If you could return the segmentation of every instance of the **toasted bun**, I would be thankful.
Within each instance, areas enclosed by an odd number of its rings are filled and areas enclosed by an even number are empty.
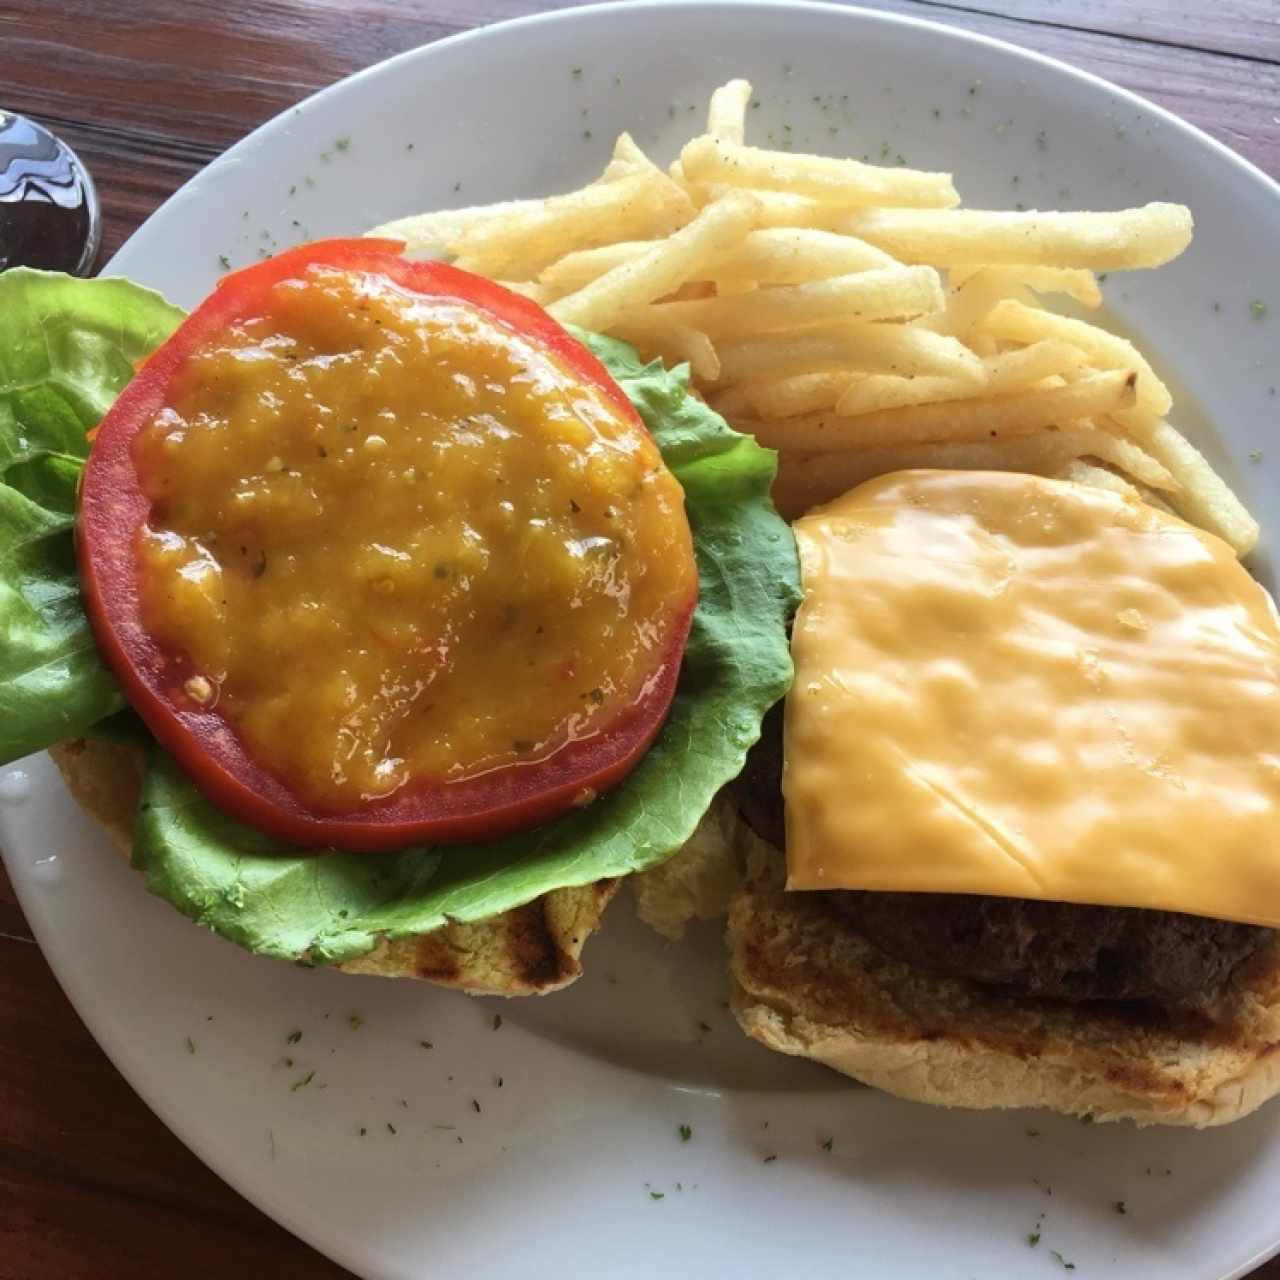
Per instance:
[[[1280,1090],[1280,943],[1273,942],[1237,969],[1228,988],[1193,1013],[1166,1018],[1129,1009],[1074,1006],[1010,996],[972,982],[937,975],[891,958],[824,911],[818,893],[782,892],[782,857],[773,850],[753,858],[746,883],[731,902],[728,927],[733,1011],[745,1032],[771,1049],[816,1061],[900,1097],[947,1106],[974,1108],[1042,1107],[1091,1118],[1201,1127],[1223,1124],[1248,1114]]]
[[[543,994],[564,987],[581,975],[580,953],[618,887],[617,880],[603,880],[585,886],[553,891],[519,908],[477,923],[452,923],[427,934],[391,941],[383,939],[371,952],[335,967],[350,973],[417,979],[477,994],[509,996]],[[115,847],[128,859],[132,848],[134,817],[146,764],[140,749],[108,742],[79,740],[56,745],[49,751],[74,798],[105,827]]]
[[[740,818],[732,800],[723,790],[715,799],[686,844],[671,859],[629,878],[640,920],[671,942],[681,940],[690,922],[724,917],[731,897],[741,883],[746,854],[754,837]]]

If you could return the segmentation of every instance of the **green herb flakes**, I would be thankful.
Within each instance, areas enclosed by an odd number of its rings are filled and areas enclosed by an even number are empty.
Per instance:
[[[689,1142],[692,1136],[692,1128],[688,1123],[683,1123],[678,1126],[678,1133],[682,1142]]]

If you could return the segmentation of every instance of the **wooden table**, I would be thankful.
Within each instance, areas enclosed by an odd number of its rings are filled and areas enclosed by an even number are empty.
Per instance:
[[[0,106],[37,116],[76,147],[97,178],[105,209],[105,253],[110,254],[164,198],[251,128],[324,85],[392,54],[473,26],[560,5],[529,0],[350,0],[341,4],[284,0],[0,0]],[[275,1226],[205,1169],[143,1106],[92,1041],[55,982],[0,870],[0,1280],[73,1280],[129,1276],[131,1280],[247,1276],[323,1278],[348,1275]],[[907,0],[871,6],[936,19],[1043,51],[1131,88],[1196,123],[1273,175],[1280,175],[1280,4],[1273,0]],[[1280,1280],[1280,1259],[1255,1274]]]

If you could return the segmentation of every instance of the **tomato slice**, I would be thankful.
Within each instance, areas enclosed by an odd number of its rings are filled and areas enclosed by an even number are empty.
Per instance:
[[[405,260],[398,241],[363,239],[330,240],[305,245],[223,278],[215,290],[144,364],[100,424],[84,473],[77,526],[77,551],[86,609],[96,640],[131,703],[164,749],[174,756],[200,790],[223,811],[277,838],[304,846],[327,846],[356,851],[393,850],[420,843],[455,843],[494,838],[549,821],[621,782],[649,748],[669,710],[696,600],[696,579],[686,601],[678,601],[639,694],[594,732],[569,741],[544,759],[524,761],[449,781],[413,777],[391,794],[335,813],[304,802],[268,760],[256,758],[231,720],[217,705],[200,706],[182,692],[192,668],[184,654],[167,650],[147,627],[141,602],[139,543],[153,510],[135,459],[134,440],[164,407],[175,379],[192,358],[237,322],[258,314],[271,289],[315,266],[382,276],[399,288],[421,295],[460,301],[486,312],[515,334],[548,350],[575,378],[602,391],[642,434],[646,429],[623,392],[595,357],[534,303],[489,281],[443,264]]]

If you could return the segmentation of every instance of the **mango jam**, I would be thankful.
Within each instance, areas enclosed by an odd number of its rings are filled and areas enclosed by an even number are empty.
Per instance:
[[[604,391],[575,377],[556,355],[469,302],[408,292],[380,276],[316,268],[275,286],[262,310],[196,353],[174,381],[166,404],[136,438],[133,458],[152,507],[138,547],[142,615],[152,637],[191,669],[179,696],[225,715],[251,755],[312,808],[337,812],[389,795],[412,780],[450,781],[547,757],[569,742],[602,730],[640,696],[664,659],[671,621],[687,610],[697,579],[681,490],[648,435]]]

